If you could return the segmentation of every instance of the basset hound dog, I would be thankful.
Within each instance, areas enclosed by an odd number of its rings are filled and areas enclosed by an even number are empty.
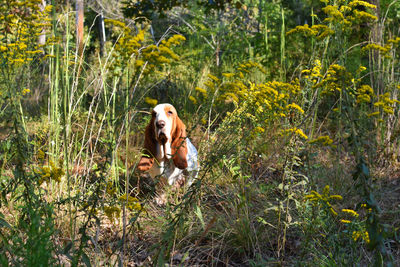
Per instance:
[[[158,104],[152,111],[152,118],[145,131],[145,137],[144,146],[145,152],[138,164],[138,170],[142,172],[148,172],[152,178],[166,178],[169,185],[175,185],[186,180],[186,184],[190,186],[197,175],[199,170],[198,153],[196,149],[189,139],[186,134],[186,128],[184,124],[178,116],[176,109],[170,104]]]

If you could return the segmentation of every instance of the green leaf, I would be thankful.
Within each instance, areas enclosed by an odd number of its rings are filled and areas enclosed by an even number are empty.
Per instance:
[[[88,267],[89,267],[91,266],[90,261],[90,260],[87,254],[83,252],[82,255],[82,260],[84,264]]]
[[[12,229],[12,227],[4,218],[4,216],[1,212],[0,215],[0,227],[5,227],[11,229]]]
[[[366,178],[369,178],[370,176],[370,172],[368,167],[365,163],[361,163],[361,168],[362,174],[366,176]]]
[[[72,247],[73,243],[71,242],[69,242],[65,247],[63,251],[63,254],[67,256],[69,259],[70,257],[69,252]]]
[[[203,230],[205,229],[205,224],[202,213],[200,207],[196,205],[195,207],[195,211],[194,211],[196,215],[199,219],[201,223]]]

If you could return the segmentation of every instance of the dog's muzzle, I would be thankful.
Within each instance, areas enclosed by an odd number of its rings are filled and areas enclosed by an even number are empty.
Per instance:
[[[158,138],[158,140],[161,144],[165,144],[168,140],[168,139],[165,133],[161,131],[159,131],[158,136],[157,140]]]

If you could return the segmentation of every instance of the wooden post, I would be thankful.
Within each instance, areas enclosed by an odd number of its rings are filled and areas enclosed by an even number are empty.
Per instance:
[[[103,57],[104,53],[104,48],[106,40],[105,32],[104,19],[103,12],[100,12],[99,16],[98,17],[98,26],[99,32],[100,50],[100,56]]]
[[[77,42],[78,56],[81,57],[83,53],[84,41],[83,43],[84,29],[84,4],[83,0],[76,0],[76,24],[77,38],[76,40]]]

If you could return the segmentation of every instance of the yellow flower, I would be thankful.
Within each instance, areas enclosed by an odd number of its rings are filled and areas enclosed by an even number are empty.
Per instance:
[[[263,133],[265,131],[264,128],[258,126],[254,128],[253,131],[255,133]]]
[[[320,136],[317,138],[308,142],[311,144],[313,144],[317,143],[321,144],[325,146],[332,146],[333,140],[327,135],[323,136]]]
[[[360,73],[366,70],[366,67],[362,66],[360,66],[356,72],[359,73]]]
[[[43,166],[36,170],[35,171],[39,176],[40,174],[39,183],[40,184],[42,184],[44,182],[49,182],[50,180],[51,179],[57,182],[61,182],[61,178],[65,173],[62,167],[57,167],[54,162],[50,160],[49,162],[49,166]]]
[[[29,93],[30,93],[30,89],[26,88],[22,91],[22,95],[24,96]]]
[[[119,196],[119,200],[122,204],[126,204],[126,207],[130,210],[134,210],[139,211],[143,210],[143,208],[139,201],[136,197],[128,196],[127,198],[126,194]]]
[[[120,21],[112,19],[104,19],[104,22],[107,23],[113,24],[114,26],[118,26],[123,28],[126,27],[126,24]]]
[[[351,221],[349,220],[341,219],[340,222],[347,224],[351,223]]]
[[[229,78],[233,77],[235,74],[233,73],[222,73],[223,76]]]
[[[297,134],[303,138],[306,139],[308,139],[308,136],[304,134],[304,133],[301,129],[297,129],[296,131],[296,135]]]
[[[362,6],[367,7],[372,9],[376,9],[376,5],[371,4],[365,1],[356,0],[352,1],[347,5],[353,8],[357,6]]]
[[[351,209],[342,209],[342,212],[346,213],[354,217],[358,217],[359,215],[357,212]]]
[[[290,103],[292,104],[287,105],[287,108],[291,109],[290,108],[298,110],[301,114],[304,114],[304,111],[301,107],[294,103]]]
[[[368,244],[370,241],[369,237],[369,233],[366,231],[353,231],[352,236],[353,240],[356,241],[361,238]]]
[[[342,13],[338,10],[338,6],[334,5],[327,5],[327,6],[322,8],[322,9],[326,14],[332,18],[336,19],[336,20],[340,21],[344,20],[344,17]]]
[[[216,82],[217,82],[221,81],[215,76],[211,74],[208,74],[208,77],[212,80]]]
[[[308,136],[304,134],[304,132],[300,129],[299,129],[296,127],[292,128],[290,128],[283,131],[281,134],[296,133],[294,134],[298,135],[304,139],[308,139]]]
[[[372,44],[368,44],[362,48],[362,51],[371,50],[376,50],[380,52],[384,55],[388,53],[390,51],[391,47],[392,46],[382,46],[377,44],[371,43]]]
[[[40,148],[37,153],[37,155],[38,159],[43,160],[45,158],[45,154]]]
[[[378,111],[371,113],[366,116],[371,117],[379,116],[380,112]]]
[[[139,68],[140,67],[144,65],[146,63],[142,60],[139,59],[135,61],[135,67]]]
[[[115,206],[106,206],[103,208],[105,215],[110,219],[108,220],[113,221],[115,217],[116,220],[120,215],[120,208],[119,208]]]
[[[329,198],[332,199],[338,200],[342,200],[344,198],[340,195],[330,195]]]
[[[335,211],[333,207],[332,207],[329,209],[332,214],[332,215],[337,216],[338,215],[336,211]]]
[[[149,97],[145,97],[145,102],[151,106],[154,107],[157,105],[158,101],[155,99],[153,99]]]
[[[195,87],[195,90],[199,92],[205,97],[207,96],[207,90],[199,87]]]
[[[114,195],[116,191],[116,187],[114,186],[112,181],[108,181],[110,182],[107,182],[106,191],[108,195],[112,196]]]
[[[197,101],[195,97],[191,96],[188,97],[191,102],[196,105],[197,103]]]
[[[376,21],[378,18],[375,16],[367,12],[363,11],[353,10],[354,15],[356,19],[370,21]]]

